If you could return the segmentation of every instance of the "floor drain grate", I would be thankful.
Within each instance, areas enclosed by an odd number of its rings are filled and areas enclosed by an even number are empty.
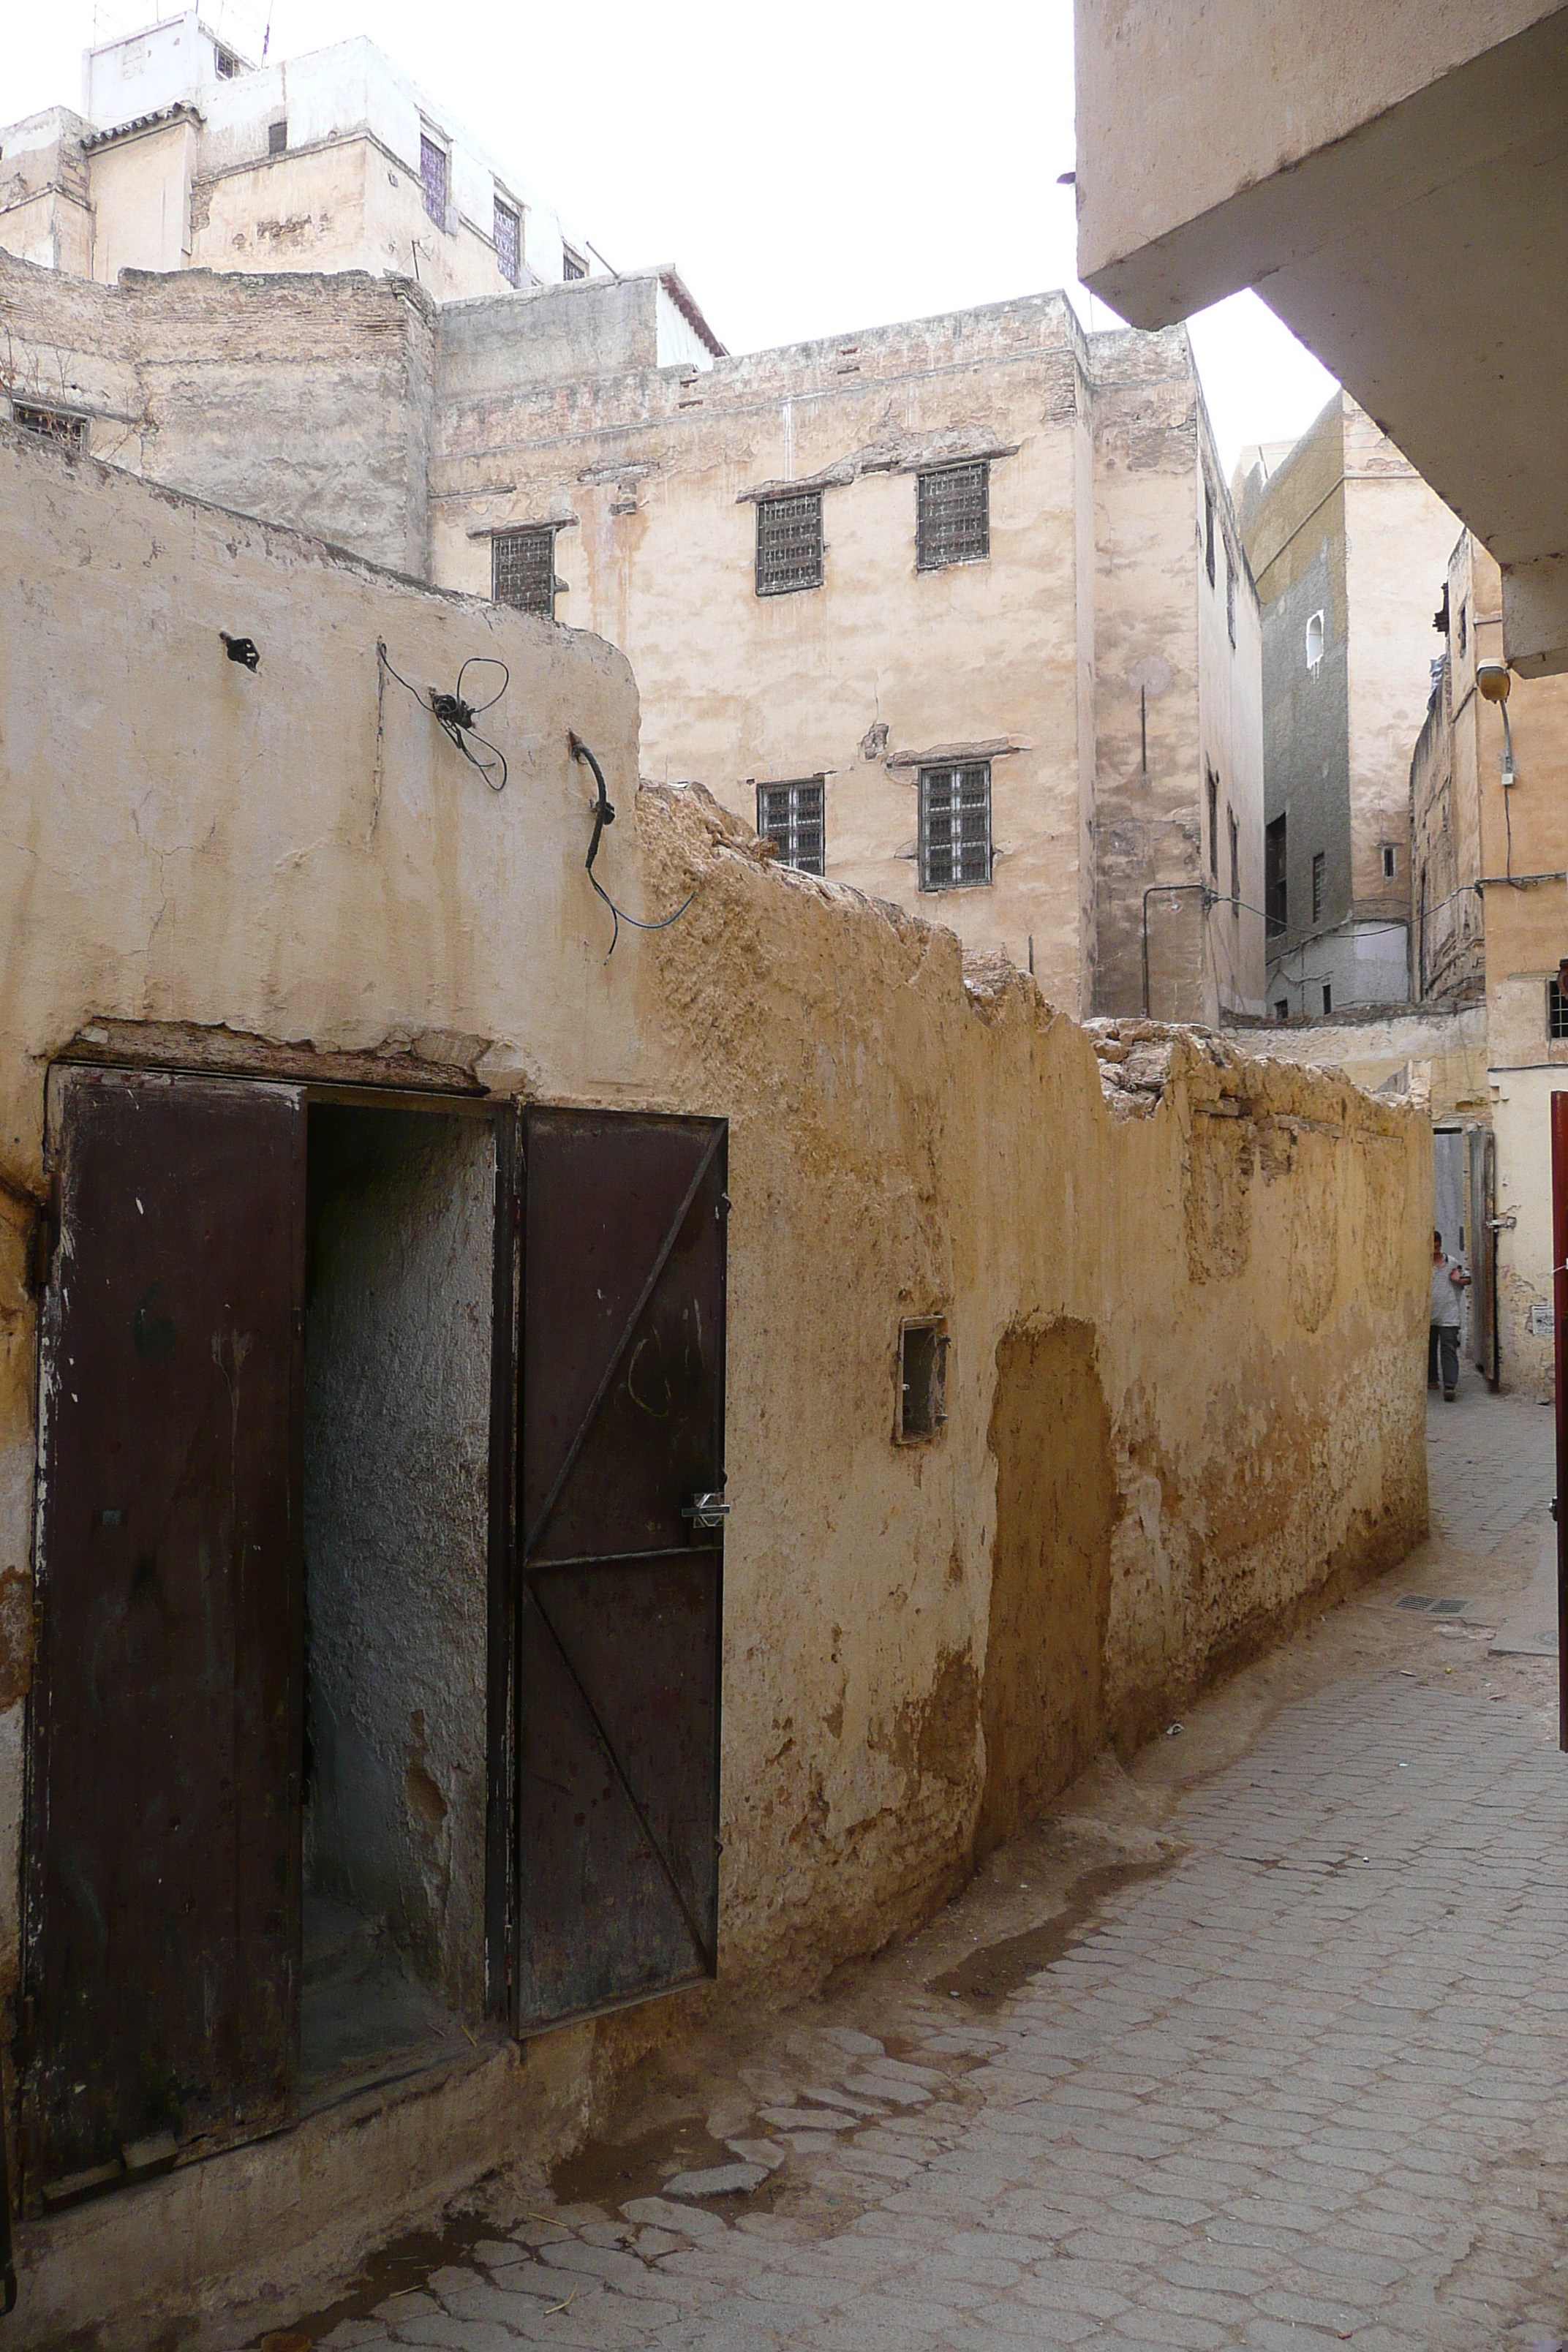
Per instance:
[[[1400,1597],[1396,1604],[1402,1610],[1424,1612],[1433,1615],[1461,1615],[1468,1605],[1468,1601],[1460,1599],[1440,1598],[1411,1593]]]

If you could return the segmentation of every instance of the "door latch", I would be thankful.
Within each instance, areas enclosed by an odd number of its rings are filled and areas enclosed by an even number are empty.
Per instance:
[[[696,1528],[712,1530],[721,1528],[731,1507],[719,1491],[697,1493],[689,1504],[682,1508],[681,1517]]]

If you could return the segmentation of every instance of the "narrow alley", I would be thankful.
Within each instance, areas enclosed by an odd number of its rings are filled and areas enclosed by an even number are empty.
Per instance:
[[[1552,1488],[1552,1415],[1528,1398],[1490,1396],[1467,1366],[1458,1405],[1429,1412],[1434,1537],[1398,1570],[1237,1676],[1122,1770],[1105,1758],[1042,1827],[996,1853],[964,1895],[905,1947],[834,1980],[826,1997],[771,2022],[729,2019],[643,2074],[605,2140],[558,2171],[552,2189],[510,2188],[434,2239],[390,2249],[332,2305],[260,2341],[358,2352],[401,2345],[496,2352],[517,2343],[710,2352],[972,2352],[1016,2345],[1304,2347],[1350,2343],[1370,2352],[1555,2343],[1568,2322],[1568,2000],[1562,1988],[1568,1765],[1556,1750],[1552,1618],[1531,1601]]]

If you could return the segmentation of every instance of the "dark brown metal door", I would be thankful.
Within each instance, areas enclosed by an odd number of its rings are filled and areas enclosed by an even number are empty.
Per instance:
[[[33,2021],[25,2103],[27,2192],[66,2195],[126,2177],[197,2141],[211,2145],[268,2128],[291,2112],[298,2062],[300,1645],[298,1312],[302,1296],[304,1121],[299,1097],[287,1088],[84,1070],[62,1078],[57,1160],[58,1232],[44,1318],[41,1399],[40,1635],[32,1707],[26,1980]]]
[[[1495,1137],[1490,1129],[1477,1126],[1468,1129],[1469,1262],[1473,1279],[1470,1318],[1470,1349],[1472,1360],[1495,1388],[1499,1376],[1497,1297],[1498,1243],[1496,1223]]]
[[[517,1530],[521,1570],[517,1916],[514,2017],[520,2029],[637,2000],[716,1971],[722,1511],[697,1498],[721,1496],[724,1471],[725,1124],[707,1119],[536,1109],[524,1124]]]

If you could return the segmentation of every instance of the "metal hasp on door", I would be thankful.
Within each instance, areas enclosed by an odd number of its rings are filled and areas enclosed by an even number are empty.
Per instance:
[[[43,1314],[37,1652],[32,1696],[23,2026],[25,2195],[54,2204],[171,2158],[180,2148],[254,2135],[290,2114],[298,2069],[300,1672],[298,1395],[305,1128],[298,1095],[287,1088],[79,1069],[60,1080],[56,1151],[58,1239]]]
[[[521,1590],[518,1695],[516,2030],[612,2008],[716,1972],[723,1464],[726,1124],[710,1119],[538,1108],[524,1119],[517,1526]]]

